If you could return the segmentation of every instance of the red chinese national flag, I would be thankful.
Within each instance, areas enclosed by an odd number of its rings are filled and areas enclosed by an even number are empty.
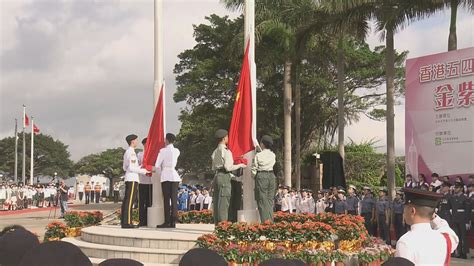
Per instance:
[[[240,163],[246,163],[242,160],[242,156],[255,148],[252,135],[253,119],[252,88],[251,73],[249,55],[249,49],[250,43],[248,43],[246,49],[242,65],[241,73],[237,89],[232,119],[229,132],[229,138],[228,147],[232,152],[235,164]]]
[[[165,116],[164,95],[164,91],[165,87],[163,83],[161,88],[158,101],[151,124],[149,130],[147,138],[142,166],[148,170],[151,170],[151,167],[155,165],[160,149],[165,146]]]
[[[36,124],[33,125],[33,130],[34,134],[39,134],[40,133],[40,129],[36,126]]]

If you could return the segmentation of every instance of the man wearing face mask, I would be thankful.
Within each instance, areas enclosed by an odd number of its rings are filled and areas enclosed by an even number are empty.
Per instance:
[[[411,225],[411,230],[402,236],[397,243],[396,252],[395,256],[404,258],[409,260],[416,265],[450,265],[451,252],[455,250],[458,245],[459,239],[446,221],[434,214],[435,209],[443,196],[437,193],[405,188],[403,190],[406,199],[404,209],[404,218],[407,224]]]

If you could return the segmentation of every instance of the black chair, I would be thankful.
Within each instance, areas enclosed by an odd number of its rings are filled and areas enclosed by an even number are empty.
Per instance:
[[[199,248],[195,248],[185,253],[178,266],[211,266],[209,265],[216,266],[227,266],[228,264],[225,259],[214,251],[207,249]]]
[[[42,266],[46,265],[51,266],[62,266],[66,265],[71,266],[93,266],[89,259],[80,249],[80,248],[70,243],[61,241],[52,241],[43,243],[31,250],[26,253],[18,266]]]
[[[282,259],[277,258],[273,259],[267,260],[259,264],[259,266],[306,266],[306,263],[302,262],[304,261],[293,259]]]
[[[113,259],[108,259],[100,263],[99,266],[143,266],[144,264],[140,262],[131,259],[121,258],[111,258]]]

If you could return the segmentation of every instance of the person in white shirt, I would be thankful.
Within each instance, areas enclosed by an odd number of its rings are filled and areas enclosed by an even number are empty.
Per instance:
[[[190,191],[189,200],[189,210],[192,211],[196,210],[196,202],[197,196],[195,192],[195,190],[191,190],[193,191]]]
[[[310,200],[306,189],[302,189],[304,190],[301,190],[300,197],[299,197],[297,202],[296,213],[300,214],[309,213],[310,211]]]
[[[407,224],[411,226],[410,231],[404,234],[397,243],[396,252],[396,257],[402,257],[409,260],[416,265],[450,265],[451,253],[455,250],[459,243],[459,239],[446,221],[434,214],[434,211],[443,196],[440,194],[432,192],[405,188],[401,191],[404,192],[406,200],[404,208],[404,217]]]
[[[443,183],[440,179],[439,181],[439,175],[436,173],[432,173],[431,177],[432,179],[429,190],[435,192],[440,193],[441,187]]]
[[[28,197],[29,204],[29,208],[35,208],[34,204],[34,200],[32,199],[34,199],[36,194],[36,190],[32,187],[29,187],[28,190],[27,199]]]
[[[84,185],[82,181],[81,180],[77,186],[77,188],[79,199],[79,200],[82,204],[82,200],[84,195]]]
[[[327,207],[326,200],[323,194],[323,191],[319,191],[317,196],[318,198],[316,202],[316,214],[323,213],[325,213],[326,207]]]
[[[196,200],[195,210],[198,211],[202,210],[202,205],[204,200],[204,196],[203,195],[199,189],[197,189],[196,192],[196,198],[195,202]]]
[[[161,177],[161,184],[163,195],[165,223],[161,225],[158,225],[157,228],[175,228],[177,219],[177,196],[178,186],[181,180],[181,179],[178,173],[175,169],[180,152],[173,144],[176,139],[175,135],[167,132],[165,140],[166,147],[160,150],[155,166]]]
[[[292,204],[292,202],[290,194],[288,192],[289,188],[288,186],[284,186],[283,191],[282,205],[281,210],[284,212],[292,213],[293,209],[291,202]]]
[[[310,190],[306,191],[308,192],[309,204],[309,213],[310,213],[314,214],[316,210],[316,204],[315,200],[313,196],[313,192]]]
[[[51,200],[50,202],[51,195],[51,191],[49,186],[45,187],[43,191],[44,193],[44,199],[45,199],[43,207],[50,207],[51,205]]]
[[[292,212],[292,213],[296,213],[297,212],[296,208],[297,210],[297,202],[299,201],[300,197],[297,193],[298,192],[294,189],[292,189],[290,193],[291,200]]]
[[[138,190],[139,174],[146,174],[151,172],[145,169],[140,167],[137,156],[135,152],[135,148],[137,147],[137,138],[139,137],[133,134],[127,136],[126,140],[129,146],[124,155],[123,160],[123,170],[125,171],[125,175],[124,179],[125,183],[125,193],[124,198],[122,203],[121,214],[121,228],[135,228],[139,227],[132,223],[132,206],[137,198]]]
[[[55,186],[54,185],[50,185],[49,189],[50,193],[50,205],[52,205],[57,206],[58,204],[57,197],[56,199],[57,193],[57,191]]]
[[[0,209],[2,209],[3,211],[5,200],[6,202],[7,196],[7,191],[4,184],[3,183],[0,187]]]
[[[140,222],[139,226],[144,226],[148,225],[147,218],[148,207],[151,207],[152,203],[152,183],[151,176],[147,175],[139,174],[139,212]],[[143,163],[144,156],[147,138],[142,139],[142,144],[144,148],[143,151],[138,153],[137,155],[140,165],[144,164]]]
[[[203,194],[204,200],[203,198],[202,206],[201,210],[210,210],[212,205],[212,198],[209,194],[209,192],[207,188],[205,186],[203,189]]]

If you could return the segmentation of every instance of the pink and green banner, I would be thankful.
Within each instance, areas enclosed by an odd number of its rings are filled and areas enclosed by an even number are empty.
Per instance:
[[[458,175],[465,177],[474,174],[474,47],[406,60],[406,81],[405,85],[406,93],[405,139],[406,171],[417,178],[419,173],[423,173],[428,179],[431,174],[435,172],[441,175],[447,175],[453,178]]]

